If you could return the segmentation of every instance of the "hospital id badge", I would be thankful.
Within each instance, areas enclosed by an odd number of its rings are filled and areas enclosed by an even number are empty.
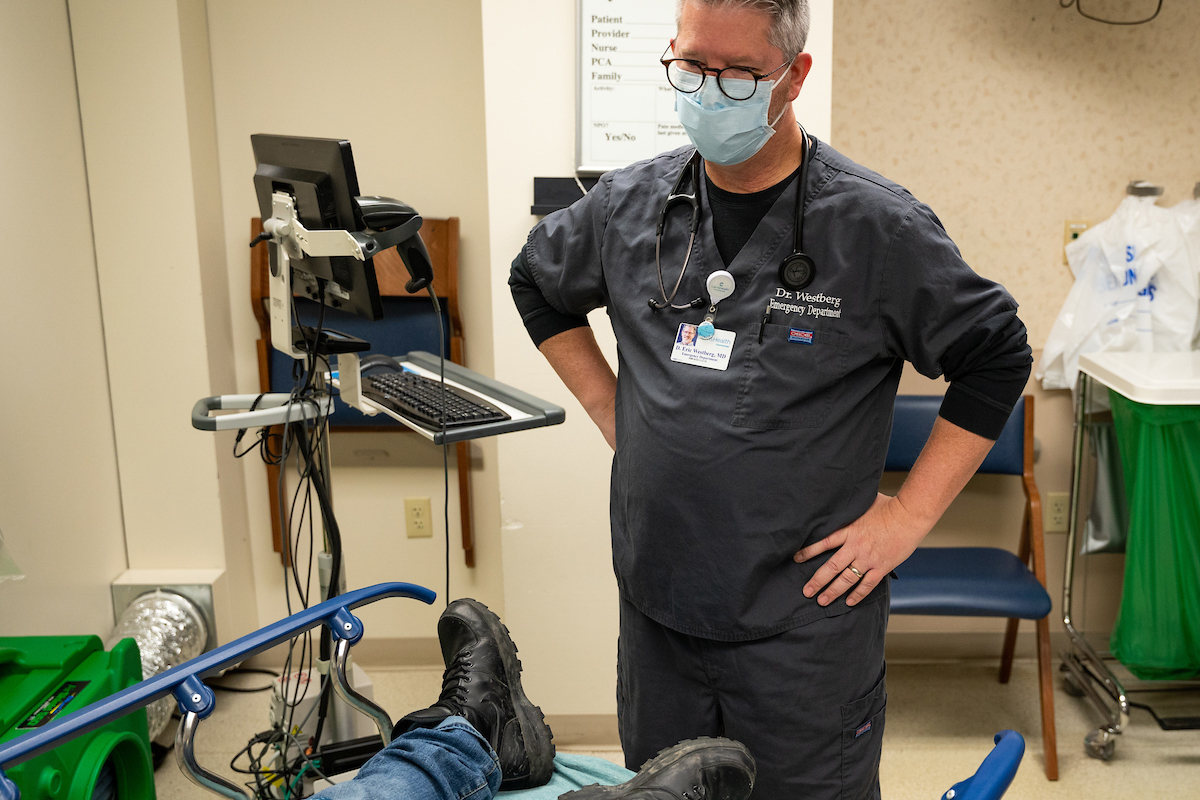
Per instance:
[[[696,323],[682,323],[678,330],[671,357],[672,361],[724,371],[728,368],[736,333],[717,329],[712,337],[705,339],[699,337]]]

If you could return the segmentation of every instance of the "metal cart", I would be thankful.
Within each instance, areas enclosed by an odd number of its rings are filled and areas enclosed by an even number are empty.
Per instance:
[[[1111,389],[1136,402],[1153,405],[1200,406],[1200,352],[1178,353],[1097,353],[1080,357],[1075,405],[1073,473],[1062,606],[1064,626],[1069,636],[1069,647],[1062,655],[1062,669],[1066,674],[1065,691],[1074,696],[1087,696],[1104,721],[1084,738],[1085,750],[1092,757],[1107,760],[1113,756],[1116,735],[1123,732],[1128,723],[1131,707],[1147,710],[1164,730],[1200,729],[1200,717],[1161,717],[1150,704],[1131,701],[1130,694],[1200,689],[1200,682],[1122,680],[1115,672],[1116,658],[1106,649],[1095,649],[1076,626],[1072,602],[1078,545],[1084,478],[1095,458],[1085,434],[1086,425],[1107,412],[1103,401],[1097,402],[1096,394]]]

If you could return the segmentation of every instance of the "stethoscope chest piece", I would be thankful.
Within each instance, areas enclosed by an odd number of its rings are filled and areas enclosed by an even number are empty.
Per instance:
[[[801,252],[794,252],[783,260],[779,268],[779,280],[787,289],[795,291],[806,288],[814,279],[816,270],[815,263],[811,257]]]

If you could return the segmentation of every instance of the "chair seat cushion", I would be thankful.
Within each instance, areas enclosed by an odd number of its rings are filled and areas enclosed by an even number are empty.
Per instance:
[[[987,616],[1041,619],[1049,614],[1052,604],[1049,595],[1033,574],[1014,554],[1002,549],[978,547],[923,548],[916,550],[909,559],[895,569],[898,579],[891,581],[891,612],[898,614],[952,616]]]

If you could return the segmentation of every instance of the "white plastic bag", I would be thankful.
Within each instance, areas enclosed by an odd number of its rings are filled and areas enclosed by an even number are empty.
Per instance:
[[[1155,206],[1153,197],[1126,197],[1110,219],[1087,230],[1065,249],[1076,280],[1049,335],[1037,373],[1045,389],[1074,388],[1080,354],[1101,351],[1190,351],[1196,328],[1200,293],[1194,268],[1176,212]]]
[[[1200,199],[1193,199],[1181,202],[1170,209],[1175,215],[1185,242],[1191,262],[1197,274],[1197,279],[1200,283]],[[1198,315],[1196,330],[1193,340],[1192,349],[1200,349],[1200,315]]]

